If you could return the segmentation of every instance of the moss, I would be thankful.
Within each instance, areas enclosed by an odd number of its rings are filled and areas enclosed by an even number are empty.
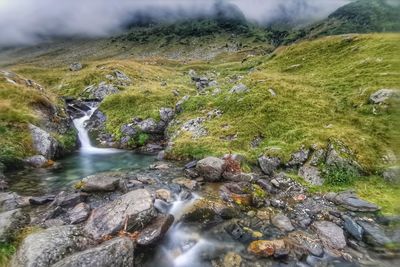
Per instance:
[[[150,137],[148,134],[144,133],[140,133],[137,138],[137,143],[139,146],[143,146],[148,141]]]
[[[80,190],[85,184],[82,180],[74,184],[74,188],[78,190]]]
[[[15,253],[16,249],[14,245],[12,244],[4,243],[0,243],[0,266],[8,266],[9,263],[13,254]]]

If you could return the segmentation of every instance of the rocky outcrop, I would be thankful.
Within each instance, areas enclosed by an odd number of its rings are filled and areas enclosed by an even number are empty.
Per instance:
[[[197,162],[196,168],[198,172],[206,181],[211,182],[216,182],[221,180],[222,179],[222,175],[225,170],[225,161],[221,159],[214,157],[207,157]]]
[[[22,207],[28,205],[29,203],[27,199],[20,196],[15,193],[11,192],[0,192],[0,211],[7,211]]]
[[[49,133],[38,127],[34,125],[30,124],[29,123],[29,128],[31,132],[32,138],[33,146],[37,153],[38,153],[48,159],[53,159],[56,155],[59,148],[59,144],[56,139],[52,137]]]
[[[126,226],[126,230],[129,231],[139,230],[151,220],[156,214],[153,204],[154,200],[150,192],[144,189],[139,189],[130,192],[107,204],[94,209],[84,228],[85,232],[97,240],[107,236],[115,234]]]
[[[80,252],[67,257],[53,265],[53,267],[85,267],[89,266],[104,267],[116,266],[125,267],[129,267],[134,266],[134,245],[131,239],[125,238],[116,238],[111,240],[107,241],[96,247]]]
[[[106,82],[102,82],[96,86],[92,85],[88,87],[85,88],[83,93],[88,95],[89,98],[95,99],[102,100],[106,97],[113,94],[119,93],[119,91],[115,86],[111,84],[107,84]]]
[[[13,267],[47,267],[59,261],[67,255],[85,248],[91,240],[84,237],[79,229],[74,226],[60,226],[58,227],[52,227],[36,233],[31,234],[25,238],[13,258],[11,265]]]
[[[106,78],[110,81],[111,81],[115,84],[121,86],[128,86],[132,84],[132,80],[123,72],[119,70],[116,70],[111,74],[106,75]]]
[[[318,167],[312,166],[307,164],[299,168],[298,175],[301,177],[306,181],[311,184],[314,185],[321,185],[324,183],[324,179],[321,177],[321,173]]]
[[[381,104],[386,102],[392,97],[397,94],[398,94],[397,90],[393,89],[381,89],[371,95],[369,99],[371,103],[376,104]]]
[[[174,221],[174,216],[170,214],[165,214],[167,215],[160,215],[156,218],[154,219],[152,223],[144,228],[140,233],[137,239],[137,244],[143,246],[147,246],[154,245],[163,238],[163,237],[170,227]]]
[[[390,244],[392,242],[389,237],[385,234],[384,230],[378,225],[372,222],[368,222],[359,220],[357,222],[362,228],[364,232],[363,236],[365,241],[369,244],[373,246],[380,247]]]
[[[16,210],[12,210],[0,213],[0,242],[7,242],[11,241],[14,237],[17,231],[29,223],[29,215],[25,214],[20,210],[22,209],[14,209]]]

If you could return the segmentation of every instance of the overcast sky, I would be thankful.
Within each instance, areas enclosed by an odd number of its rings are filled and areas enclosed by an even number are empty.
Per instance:
[[[161,11],[172,18],[178,18],[184,14],[193,16],[211,12],[214,0],[82,0],[0,0],[0,46],[33,43],[40,41],[45,36],[71,36],[75,35],[86,36],[104,36],[117,33],[127,21],[132,19],[133,14],[138,11],[149,12],[156,12]],[[328,14],[349,1],[347,0],[226,0],[237,5],[249,20],[253,20],[263,23],[270,21],[285,13],[300,19],[305,18],[318,19]]]

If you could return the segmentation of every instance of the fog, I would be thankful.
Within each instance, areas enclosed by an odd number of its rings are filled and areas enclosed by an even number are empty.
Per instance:
[[[149,16],[154,19],[166,20],[173,20],[207,15],[213,12],[215,0],[147,0],[143,1],[133,0],[0,0],[0,46],[35,44],[49,37],[66,37],[73,36],[98,37],[116,34],[128,23],[136,20],[143,16]],[[248,20],[263,24],[270,23],[276,20],[289,18],[293,21],[310,22],[321,18],[348,2],[348,0],[261,0],[225,0],[235,5],[240,9]]]

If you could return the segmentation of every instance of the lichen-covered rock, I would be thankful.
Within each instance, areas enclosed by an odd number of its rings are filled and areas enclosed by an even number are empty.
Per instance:
[[[318,257],[322,256],[323,252],[323,248],[321,243],[318,238],[314,235],[312,235],[303,231],[296,231],[290,233],[285,241],[289,244],[291,248],[296,254],[301,256],[311,254]]]
[[[76,224],[80,223],[84,221],[89,217],[90,213],[91,210],[89,205],[85,203],[78,203],[73,209],[68,212],[69,218],[71,224]]]
[[[347,246],[346,245],[346,241],[342,228],[331,222],[327,221],[315,221],[312,226],[316,231],[318,235],[325,247],[332,249],[342,249]]]
[[[94,209],[84,228],[85,232],[90,235],[95,239],[98,240],[106,236],[113,235],[124,228],[126,224],[127,231],[139,230],[154,218],[156,214],[156,211],[153,204],[154,200],[150,192],[144,189],[139,189],[130,192],[105,205]]]
[[[229,92],[232,94],[245,93],[249,91],[248,87],[241,83],[237,85],[233,86]]]
[[[13,267],[47,267],[59,261],[67,255],[85,248],[89,244],[90,240],[83,236],[81,231],[76,226],[59,226],[49,228],[43,231],[31,234],[24,239],[17,252],[13,257],[11,265]]]
[[[289,251],[286,247],[284,240],[259,240],[251,242],[248,248],[248,252],[255,255],[262,257],[279,256],[288,255]]]
[[[390,183],[394,183],[399,184],[400,182],[400,166],[394,166],[387,168],[383,173],[383,177],[386,181]]]
[[[392,89],[381,89],[371,95],[369,99],[371,103],[376,104],[380,104],[385,102],[389,99],[396,94],[396,90]]]
[[[287,164],[288,167],[293,168],[298,168],[304,164],[306,162],[310,155],[310,149],[309,149],[302,147],[300,150],[292,154],[291,157],[290,161]]]
[[[321,177],[321,173],[318,167],[313,166],[306,164],[299,169],[298,174],[301,177],[306,181],[311,184],[314,185],[321,185],[324,183],[324,179]]]
[[[165,122],[169,122],[174,118],[175,114],[174,110],[171,108],[161,108],[159,112],[160,114],[160,119]]]
[[[151,134],[156,133],[160,133],[160,131],[158,127],[158,125],[154,119],[150,118],[139,122],[138,123],[137,125],[142,132]]]
[[[7,211],[15,209],[21,207],[29,205],[29,203],[28,199],[22,197],[13,192],[0,192],[0,211]]]
[[[375,223],[358,220],[357,223],[361,226],[364,231],[364,237],[365,241],[369,244],[377,247],[381,247],[389,244],[392,243],[391,239],[387,236],[382,228],[376,224]]]
[[[196,168],[200,176],[201,175],[206,181],[213,182],[219,181],[222,179],[222,175],[225,170],[225,161],[221,159],[214,157],[207,157],[197,162]]]
[[[359,225],[358,225],[356,221],[355,221],[350,217],[345,215],[341,218],[344,220],[344,228],[351,236],[360,241],[362,240],[363,234],[363,228]]]
[[[111,84],[107,84],[106,82],[102,82],[96,86],[92,85],[86,88],[85,87],[84,93],[86,93],[88,94],[90,98],[102,100],[106,97],[113,94],[119,93],[119,90]]]
[[[289,218],[286,216],[282,214],[278,214],[273,217],[272,217],[271,221],[273,225],[282,231],[286,231],[289,232],[294,230],[294,228]]]
[[[29,123],[29,127],[32,137],[33,146],[36,152],[48,159],[52,159],[56,156],[58,148],[59,148],[59,144],[56,139],[52,137],[49,133],[38,127],[34,125],[30,124]]]
[[[134,266],[134,245],[131,239],[125,238],[116,238],[111,240],[107,241],[96,247],[79,252],[67,257],[51,266],[54,267],[89,267],[87,266],[106,267],[114,266],[123,267],[129,267]]]
[[[263,156],[258,159],[259,166],[266,175],[272,176],[277,168],[280,166],[281,162],[281,161],[279,158],[275,157],[269,157]]]
[[[74,206],[80,203],[85,201],[88,195],[87,193],[78,192],[76,193],[68,193],[64,191],[62,191],[56,196],[52,204],[52,206],[69,207]]]
[[[0,242],[8,242],[13,238],[16,233],[18,229],[20,229],[29,223],[29,215],[22,212],[21,209],[14,209],[16,210],[12,210],[0,213]]]
[[[162,239],[174,221],[174,216],[170,214],[166,214],[164,215],[160,215],[156,218],[154,219],[152,223],[143,229],[140,233],[137,239],[137,244],[141,245],[142,246],[148,246],[156,244],[156,243]]]
[[[336,193],[332,193],[334,192],[329,193],[324,197],[327,199],[333,202],[338,205],[340,205],[350,210],[354,211],[371,212],[380,210],[380,208],[376,205],[372,203],[368,202],[357,197],[357,196],[354,192],[350,191],[344,191],[346,192]]]

